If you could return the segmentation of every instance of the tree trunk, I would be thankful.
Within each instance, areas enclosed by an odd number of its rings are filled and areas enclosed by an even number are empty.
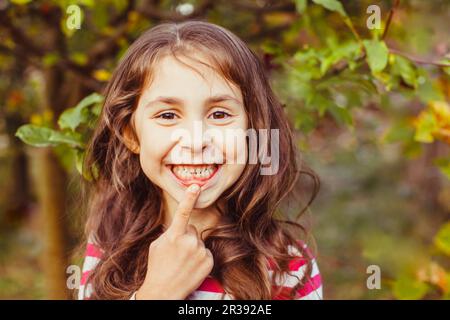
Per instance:
[[[14,134],[18,127],[23,124],[22,119],[16,114],[8,114],[6,117],[6,131],[11,141],[10,152],[11,150],[11,166],[9,176],[8,184],[5,191],[7,195],[5,206],[5,225],[14,227],[19,226],[27,216],[29,212],[30,196],[29,184],[28,161],[24,148],[24,144],[19,139],[14,136]]]
[[[65,215],[66,210],[66,174],[51,149],[46,148],[36,150],[36,159],[35,163],[36,173],[35,182],[38,199],[40,205],[41,227],[43,233],[44,253],[42,257],[42,261],[44,269],[44,276],[48,299],[67,299],[69,295],[66,283],[66,275],[65,271],[68,265],[67,234],[67,227]]]

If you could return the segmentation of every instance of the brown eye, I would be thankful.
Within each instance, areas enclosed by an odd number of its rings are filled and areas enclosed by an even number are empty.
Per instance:
[[[160,118],[166,120],[171,120],[175,119],[176,114],[172,112],[167,112],[163,113],[156,117],[156,118]]]
[[[217,111],[213,113],[212,114],[215,120],[219,120],[226,119],[226,118],[231,116],[231,115],[223,111]]]

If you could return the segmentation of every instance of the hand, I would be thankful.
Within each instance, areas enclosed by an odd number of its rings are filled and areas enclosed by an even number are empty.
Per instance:
[[[192,225],[188,224],[190,216],[200,192],[199,185],[191,185],[187,190],[177,209],[170,225],[164,233],[150,244],[149,251],[147,273],[143,284],[140,289],[136,292],[136,299],[176,299],[180,300],[184,299],[199,286],[212,270],[214,264],[212,254],[210,250],[206,248],[198,233],[197,229]]]

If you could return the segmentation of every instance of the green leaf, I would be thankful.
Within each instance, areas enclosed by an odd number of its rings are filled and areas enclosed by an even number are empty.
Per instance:
[[[311,105],[317,110],[320,117],[322,117],[328,109],[332,108],[335,106],[333,101],[327,98],[322,94],[315,94],[309,103]]]
[[[348,16],[347,15],[343,7],[341,2],[337,0],[313,0],[313,2],[324,7],[325,8],[329,10],[337,12],[344,17]]]
[[[405,274],[401,274],[395,281],[393,287],[393,291],[394,295],[397,299],[404,300],[416,300],[420,299],[424,297],[428,290],[428,286],[424,283],[419,281],[413,277]]]
[[[435,242],[436,247],[446,254],[450,256],[450,222],[448,222],[441,227],[434,239],[434,244]]]
[[[52,147],[52,148],[58,159],[60,163],[67,172],[70,173],[73,171],[75,160],[76,150],[78,150],[66,144],[59,144],[59,145]]]
[[[364,40],[363,43],[366,50],[367,60],[369,66],[373,73],[381,72],[386,66],[388,62],[388,56],[389,52],[387,47],[384,41],[374,40]]]
[[[85,157],[85,152],[81,151],[80,151],[76,153],[76,161],[75,163],[77,171],[82,175],[83,175],[83,165]]]
[[[37,147],[41,147],[56,146],[62,144],[66,144],[73,147],[83,147],[82,139],[80,134],[75,132],[60,132],[47,127],[43,127],[30,124],[20,126],[15,135],[19,138],[24,142],[30,145]]]
[[[349,65],[356,60],[358,56],[361,52],[361,48],[358,43],[354,42],[355,41],[350,41],[337,46],[333,46],[329,52],[321,57],[321,61],[320,70],[323,76],[329,69],[333,65],[342,60],[346,60]]]
[[[405,82],[407,84],[415,88],[416,88],[418,84],[417,79],[417,73],[414,66],[413,65],[409,60],[403,57],[399,56],[395,56],[394,62],[392,66],[392,72],[395,74],[400,76]]]
[[[92,181],[94,177],[98,177],[98,167],[94,165],[91,169],[92,169],[92,171],[88,170],[84,165],[86,156],[86,151],[84,150],[79,150],[79,148],[76,152],[75,156],[75,164],[76,168],[79,173],[84,179],[88,181]]]
[[[353,123],[353,119],[350,112],[347,108],[339,106],[335,106],[330,108],[328,108],[328,110],[339,124],[348,126],[349,128],[353,128],[354,124]]]
[[[294,125],[297,130],[299,130],[304,133],[308,133],[312,131],[316,126],[316,121],[314,117],[311,113],[304,112],[300,112],[302,113],[297,114],[295,120]]]
[[[27,144],[37,147],[42,147],[53,146],[57,144],[56,142],[50,140],[50,137],[54,134],[55,130],[47,127],[42,127],[30,124],[20,126],[15,135],[20,139]]]
[[[102,107],[100,104],[98,104],[94,105],[91,109],[91,111],[97,118],[100,115]]]
[[[419,83],[420,83],[416,91],[416,93],[418,97],[423,103],[427,104],[431,101],[437,100],[436,101],[444,100],[444,96],[439,87],[436,83],[432,82],[432,80],[425,77],[419,77]]]
[[[82,140],[81,134],[80,134],[76,132],[65,132],[53,131],[52,135],[50,137],[50,141],[55,143],[58,144],[66,144],[73,147],[77,147],[81,148],[84,147]]]
[[[88,119],[88,114],[86,108],[87,107],[93,104],[98,104],[103,101],[103,97],[97,93],[94,93],[84,98],[84,99],[80,101],[76,107],[70,108],[63,112],[58,121],[58,124],[61,129],[69,129],[74,130],[82,123],[86,122]]]
[[[295,3],[297,12],[302,13],[304,12],[307,6],[307,0],[295,0]]]

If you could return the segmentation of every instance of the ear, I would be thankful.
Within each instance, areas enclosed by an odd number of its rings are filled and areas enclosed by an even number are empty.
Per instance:
[[[132,153],[139,154],[140,150],[139,143],[137,138],[132,129],[128,124],[123,131],[123,136],[125,143],[126,146]]]

